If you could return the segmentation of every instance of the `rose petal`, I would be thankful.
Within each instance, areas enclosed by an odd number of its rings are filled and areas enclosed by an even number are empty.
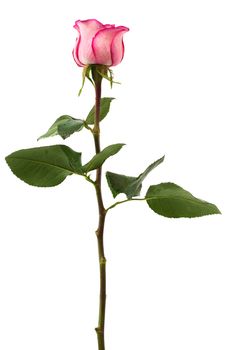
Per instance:
[[[79,59],[79,49],[80,39],[80,35],[79,32],[76,40],[75,46],[72,52],[73,56],[73,57],[75,61],[78,66],[83,67],[84,65]]]
[[[111,45],[112,67],[118,64],[122,61],[124,54],[124,49],[123,36],[129,29],[125,27],[121,27],[121,30],[118,31],[114,37],[112,42]]]
[[[123,53],[124,49],[122,42],[122,37],[124,33],[129,29],[125,27],[112,27],[110,28],[105,28],[98,31],[93,39],[92,46],[96,63],[105,65],[109,66],[118,64],[123,57]]]
[[[95,19],[88,19],[90,20],[85,20],[83,21],[79,20],[75,22],[75,26],[74,27],[79,31],[80,35],[80,39],[77,56],[78,56],[79,61],[85,64],[83,65],[96,63],[95,61],[95,57],[92,48],[92,40],[95,35],[100,29],[112,27],[112,25],[104,25],[100,22]]]

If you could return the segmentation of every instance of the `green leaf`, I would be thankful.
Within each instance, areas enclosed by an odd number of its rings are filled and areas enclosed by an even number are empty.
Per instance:
[[[68,115],[63,115],[56,120],[48,130],[47,132],[38,138],[38,140],[49,137],[57,135],[59,135],[64,139],[65,139],[75,132],[79,131],[83,128],[84,124],[84,121],[80,119],[76,119]]]
[[[145,171],[138,176],[137,181],[139,184],[143,182],[143,181],[150,172],[164,161],[165,157],[164,155],[163,157],[162,157],[151,164],[147,167]]]
[[[146,170],[137,177],[127,176],[110,172],[107,172],[106,175],[107,181],[114,198],[119,194],[122,193],[126,194],[127,198],[130,199],[135,196],[139,196],[141,191],[143,181],[149,173],[150,172],[156,167],[164,161],[164,155],[163,157],[159,159],[147,167]]]
[[[218,208],[213,204],[202,200],[195,197],[189,192],[185,190],[179,186],[173,183],[161,183],[161,184],[150,186],[146,194],[147,202],[150,208],[155,212],[160,215],[171,218],[175,218],[186,217],[190,218],[203,216],[213,214],[221,214]]]
[[[110,103],[111,105],[112,100],[114,100],[114,98],[108,97],[103,97],[105,98],[101,98],[100,111],[100,121],[104,119],[108,113],[110,108]],[[94,106],[89,113],[86,119],[86,123],[90,125],[93,124],[94,124],[95,116],[95,106]]]
[[[106,172],[106,176],[109,187],[112,193],[114,198],[119,194],[121,193],[125,193],[128,199],[132,198],[132,188],[133,184],[135,184],[137,180],[137,177],[135,177],[127,176],[110,172]],[[139,188],[133,190],[134,194],[133,196],[137,196],[141,194],[140,193],[142,185],[137,187]]]
[[[82,175],[81,154],[64,145],[53,145],[55,146],[50,146],[27,149],[19,150],[6,157],[6,161],[12,171],[16,176],[30,185],[42,187],[49,187],[59,185],[69,175],[74,174],[78,174]]]
[[[105,148],[100,152],[93,157],[88,163],[83,166],[83,172],[86,173],[90,171],[94,170],[101,167],[105,160],[119,152],[120,150],[124,145],[125,144],[114,144],[109,146],[108,146]]]
[[[58,134],[64,139],[68,138],[69,136],[75,132],[81,131],[84,125],[84,121],[80,119],[75,119],[71,117],[71,119],[64,123],[58,126]]]

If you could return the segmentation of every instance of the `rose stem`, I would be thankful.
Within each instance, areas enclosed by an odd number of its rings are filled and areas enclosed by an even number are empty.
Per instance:
[[[106,293],[106,260],[104,252],[104,226],[106,213],[106,209],[104,208],[102,196],[101,180],[102,166],[96,170],[96,175],[95,186],[98,206],[99,218],[98,229],[97,227],[96,233],[98,244],[99,265],[100,273],[100,288],[99,311],[99,316],[98,327],[95,328],[97,334],[98,346],[98,350],[105,350],[104,330],[105,322]],[[100,152],[100,126],[99,128],[100,116],[101,90],[102,76],[98,73],[96,65],[92,67],[92,75],[95,85],[95,120],[94,125],[93,132],[95,147],[96,154]]]

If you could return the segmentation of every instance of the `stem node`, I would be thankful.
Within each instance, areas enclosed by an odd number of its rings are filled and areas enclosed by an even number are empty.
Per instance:
[[[100,265],[106,265],[106,263],[107,261],[105,257],[101,257],[100,260]]]

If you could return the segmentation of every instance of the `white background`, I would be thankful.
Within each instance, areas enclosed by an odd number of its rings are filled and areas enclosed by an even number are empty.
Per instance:
[[[30,187],[12,175],[4,160],[6,155],[18,149],[64,142],[58,137],[37,143],[36,139],[63,113],[84,119],[93,104],[92,86],[88,82],[81,97],[76,96],[81,83],[81,69],[76,66],[71,55],[76,33],[72,27],[76,19],[96,18],[105,23],[128,26],[131,31],[125,35],[125,57],[121,65],[114,68],[115,79],[123,82],[111,91],[106,81],[103,89],[104,95],[118,98],[112,104],[111,112],[102,125],[102,146],[123,141],[128,145],[105,164],[103,169],[136,176],[156,159],[166,153],[166,160],[145,180],[144,193],[150,184],[168,181],[177,183],[198,197],[217,204],[223,214],[191,220],[187,219],[172,220],[157,216],[143,202],[127,203],[110,212],[106,224],[106,249],[108,281],[106,328],[106,350],[198,350],[233,350],[233,303],[232,170],[232,138],[233,94],[232,1],[221,0],[169,1],[88,1],[4,1],[0,12],[1,52],[0,78],[1,90],[1,144],[0,153],[1,185],[0,287],[0,350],[52,350],[97,349],[95,327],[97,322],[98,304],[98,269],[96,239],[94,233],[97,223],[97,210],[93,188],[81,178],[73,176],[57,187],[49,189]],[[66,144],[83,153],[83,159],[88,160],[93,153],[92,141],[87,131],[68,138]],[[106,206],[114,201],[104,185]]]

